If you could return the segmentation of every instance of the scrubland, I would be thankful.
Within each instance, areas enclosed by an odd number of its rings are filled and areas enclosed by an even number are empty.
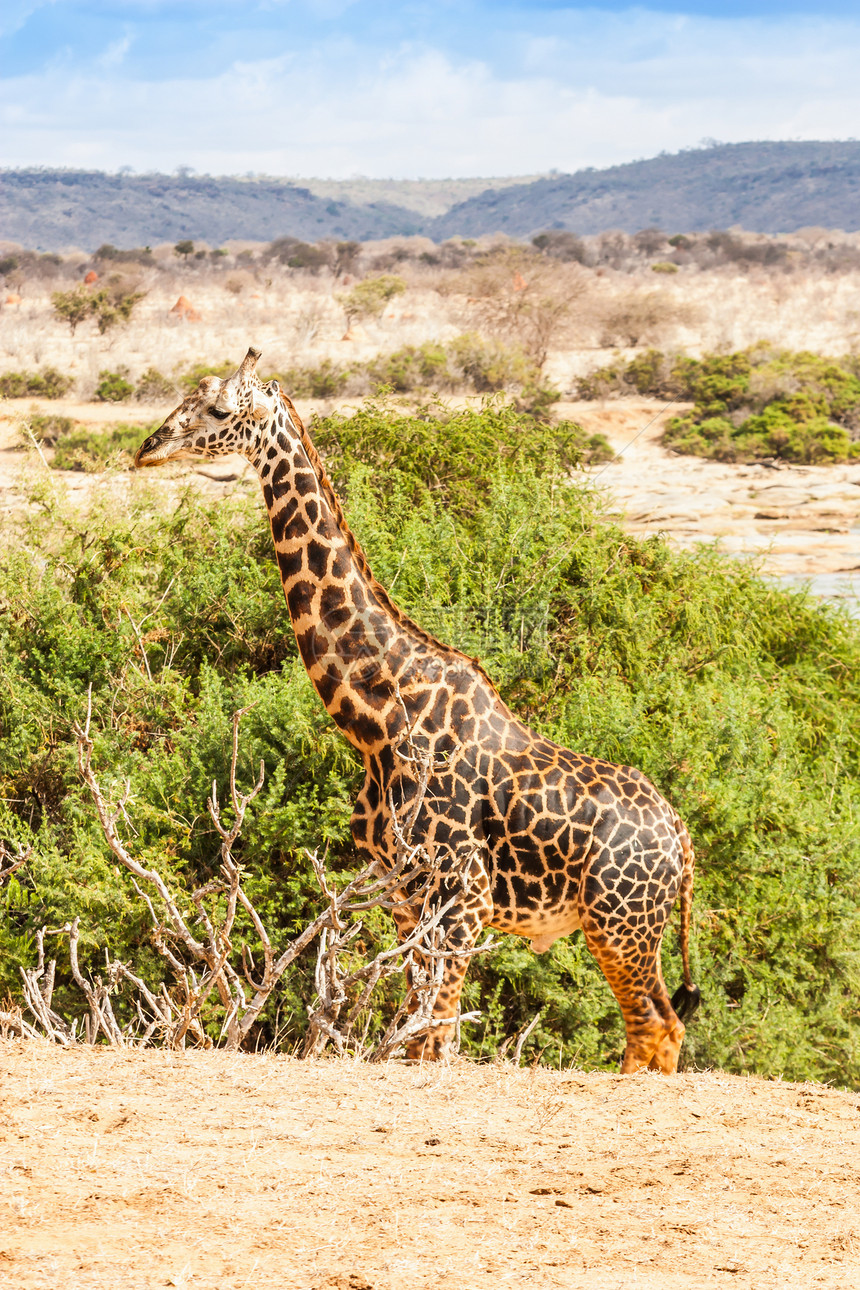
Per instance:
[[[409,241],[345,249],[243,245],[85,258],[4,253],[0,371],[44,381],[2,408],[0,582],[0,1012],[7,1033],[42,1028],[22,995],[22,967],[56,1019],[57,1045],[38,1037],[1,1041],[0,1163],[5,1171],[0,1276],[23,1286],[250,1286],[262,1276],[309,1290],[399,1290],[408,1286],[844,1286],[858,1279],[856,1093],[860,1083],[860,743],[860,635],[843,611],[758,574],[841,570],[854,556],[860,466],[848,457],[811,464],[725,455],[747,396],[714,388],[720,367],[698,367],[694,394],[635,382],[676,380],[678,359],[790,350],[839,359],[837,370],[793,390],[798,364],[767,356],[774,399],[828,398],[851,445],[860,276],[855,239],[818,230],[773,240],[728,235],[672,241],[647,229],[633,238],[552,236],[542,247]],[[289,629],[256,483],[236,460],[133,476],[129,452],[204,370],[236,364],[250,343],[297,396],[375,572],[419,623],[480,658],[507,701],[533,725],[571,747],[643,768],[686,818],[698,852],[692,962],[704,999],[675,1078],[613,1076],[624,1034],[608,988],[577,936],[538,957],[513,937],[470,966],[460,1058],[436,1070],[362,1064],[358,1039],[344,1060],[299,1060],[319,984],[313,952],[297,960],[261,1014],[244,1055],[201,1050],[223,1039],[224,1003],[209,997],[184,1051],[142,1051],[136,992],[108,966],[125,962],[152,990],[178,994],[147,907],[111,854],[78,770],[74,727],[92,707],[93,764],[110,801],[131,790],[117,826],[134,857],[162,874],[183,906],[219,876],[219,845],[204,805],[214,778],[221,801],[229,794],[232,714],[243,707],[238,780],[266,777],[236,845],[246,889],[277,946],[312,921],[322,903],[306,850],[327,847],[335,887],[356,870],[347,824],[361,769],[312,692]],[[53,316],[52,293],[72,291],[87,272],[110,301],[142,292],[127,322],[68,324]],[[72,969],[68,928],[76,918],[82,979],[109,999],[130,1048],[109,1047]],[[387,979],[362,1016],[370,1042],[396,1010],[403,984]],[[376,312],[350,313],[350,293],[385,276],[401,283]],[[392,944],[388,916],[372,911],[350,961]],[[671,453],[661,438],[672,417],[707,446],[699,458]],[[723,402],[721,429],[710,440],[695,417],[703,388]],[[262,960],[254,925],[239,917],[232,948]],[[670,989],[680,972],[674,933],[663,943]],[[758,553],[758,564],[725,559],[724,547]]]
[[[73,377],[78,398],[90,397],[103,369],[126,370],[133,382],[152,367],[166,375],[235,358],[253,340],[272,370],[315,367],[326,361],[342,367],[405,347],[449,341],[466,332],[500,340],[543,364],[543,374],[563,392],[615,353],[632,356],[644,346],[693,355],[740,350],[757,343],[838,356],[855,352],[860,341],[860,248],[857,235],[835,235],[817,229],[780,239],[756,239],[722,234],[673,248],[662,235],[647,230],[631,238],[617,233],[584,240],[560,233],[548,252],[498,239],[435,244],[417,237],[366,245],[345,260],[335,276],[326,262],[312,264],[316,248],[238,243],[211,250],[199,247],[185,259],[166,246],[128,258],[75,256],[38,257],[7,248],[0,269],[6,268],[6,303],[0,302],[0,362],[9,369],[55,368]],[[115,280],[123,291],[146,292],[128,323],[98,336],[92,323],[83,323],[74,333],[52,313],[51,294],[81,281],[87,271],[98,275],[93,291]],[[341,300],[360,280],[384,274],[397,276],[405,287],[377,317],[367,316],[349,327]],[[192,321],[172,311],[181,295],[199,317]]]

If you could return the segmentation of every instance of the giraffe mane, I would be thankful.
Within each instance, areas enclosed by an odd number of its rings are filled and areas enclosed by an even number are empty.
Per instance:
[[[337,494],[329,478],[323,462],[293,402],[279,384],[279,394],[301,439],[301,443],[327,502],[354,558],[374,595],[398,625],[406,629],[424,643],[434,648],[447,657],[462,660],[477,670],[495,694],[499,694],[494,684],[478,660],[447,644],[419,625],[394,602],[387,590],[374,576],[366,556],[358,540],[350,529]]]

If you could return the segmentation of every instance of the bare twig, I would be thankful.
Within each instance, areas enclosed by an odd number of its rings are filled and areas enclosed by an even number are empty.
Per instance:
[[[514,1051],[513,1064],[519,1066],[521,1061],[522,1053],[526,1042],[542,1016],[543,1009],[540,1009],[534,1016],[527,1026],[522,1029],[517,1037]]]
[[[211,1047],[207,1028],[220,1024],[220,1040],[228,1050],[242,1046],[285,972],[317,940],[315,974],[316,996],[310,1008],[305,1053],[320,1053],[328,1046],[375,1061],[385,1060],[407,1043],[442,1026],[459,1028],[461,1019],[434,1015],[447,964],[490,948],[461,945],[450,922],[466,888],[474,849],[432,857],[413,836],[436,763],[408,725],[399,754],[415,786],[398,808],[389,796],[396,851],[392,864],[368,863],[340,888],[327,869],[328,854],[307,853],[325,903],[319,914],[278,953],[243,883],[243,867],[234,854],[249,807],[263,789],[264,766],[251,790],[243,793],[237,785],[240,723],[248,708],[234,713],[228,799],[233,819],[224,821],[215,783],[207,806],[220,842],[220,874],[190,893],[190,912],[156,868],[143,865],[132,854],[118,832],[132,793],[127,780],[117,801],[111,804],[93,768],[92,693],[89,689],[85,723],[75,725],[79,768],[94,804],[105,840],[149,913],[153,943],[174,981],[151,986],[130,965],[107,957],[103,974],[87,974],[79,960],[79,919],[37,934],[38,965],[22,972],[25,1003],[34,1023],[21,1021],[18,1033],[41,1033],[59,1044],[106,1042],[115,1048],[156,1042],[183,1048],[188,1038]],[[66,937],[72,978],[87,1002],[86,1016],[69,1023],[51,1008],[56,960],[45,961],[45,937]],[[397,945],[380,950],[368,960],[355,952],[364,913],[374,908],[405,911],[408,928]],[[372,995],[381,981],[406,971],[407,994],[378,1037],[370,1041]],[[253,951],[236,934],[239,911],[252,927],[261,951]],[[0,870],[1,877],[20,867],[31,852],[18,851]],[[125,998],[125,1019],[119,1019],[114,1004],[121,992]],[[10,855],[3,846],[0,864]]]
[[[12,844],[0,840],[0,882],[5,880],[25,865],[32,855],[33,850],[32,846],[22,847]]]

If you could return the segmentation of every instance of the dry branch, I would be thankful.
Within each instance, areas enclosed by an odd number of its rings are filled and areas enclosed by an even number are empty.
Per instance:
[[[389,799],[397,852],[390,868],[371,862],[339,889],[327,869],[327,854],[307,853],[325,902],[319,914],[279,953],[243,884],[243,869],[234,854],[249,806],[263,789],[264,766],[249,793],[237,788],[240,722],[248,708],[234,713],[229,783],[232,823],[224,822],[214,782],[207,806],[220,842],[220,875],[190,893],[191,912],[157,869],[137,862],[119,834],[119,821],[126,816],[131,789],[127,780],[118,801],[111,805],[93,768],[91,693],[84,726],[75,725],[79,768],[94,803],[104,837],[149,914],[154,944],[173,981],[152,987],[128,964],[106,957],[104,974],[86,974],[79,960],[79,919],[37,933],[38,964],[21,971],[25,1004],[33,1022],[2,1013],[0,1023],[20,1034],[40,1033],[61,1045],[104,1042],[116,1048],[157,1043],[182,1048],[188,1039],[209,1046],[213,1019],[220,1017],[220,1039],[229,1051],[241,1047],[286,970],[317,940],[316,997],[310,1008],[305,1053],[321,1053],[327,1046],[379,1062],[406,1043],[453,1019],[433,1016],[447,960],[484,951],[490,946],[464,949],[449,944],[448,918],[467,886],[472,854],[467,848],[445,867],[443,898],[440,878],[441,856],[432,859],[413,836],[434,767],[429,752],[419,746],[409,726],[399,756],[415,784],[415,795],[399,808]],[[367,961],[355,961],[355,943],[363,927],[360,915],[376,909],[407,909],[412,930],[399,944],[379,951]],[[57,958],[46,960],[46,936],[66,939],[72,978],[86,1001],[87,1013],[69,1022],[52,1008]],[[409,984],[405,999],[378,1036],[370,1043],[372,995],[381,981],[405,971]],[[236,922],[240,909],[253,928],[262,952],[256,962],[248,946],[236,938]],[[10,851],[0,843],[0,877],[19,869],[31,852]],[[126,1021],[116,1016],[115,999],[126,989]]]
[[[22,847],[0,840],[0,882],[5,880],[26,864],[33,852],[32,846]]]

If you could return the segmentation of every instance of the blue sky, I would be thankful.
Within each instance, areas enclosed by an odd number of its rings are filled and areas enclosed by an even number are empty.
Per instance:
[[[755,138],[846,138],[860,135],[860,6],[837,0],[768,0],[656,0],[637,7],[615,0],[585,6],[553,0],[418,0],[404,4],[374,0],[183,0],[170,4],[154,0],[6,0],[0,23],[2,164],[172,170],[184,164],[209,173],[401,177],[524,174],[612,164],[696,145],[703,138],[737,141]]]

